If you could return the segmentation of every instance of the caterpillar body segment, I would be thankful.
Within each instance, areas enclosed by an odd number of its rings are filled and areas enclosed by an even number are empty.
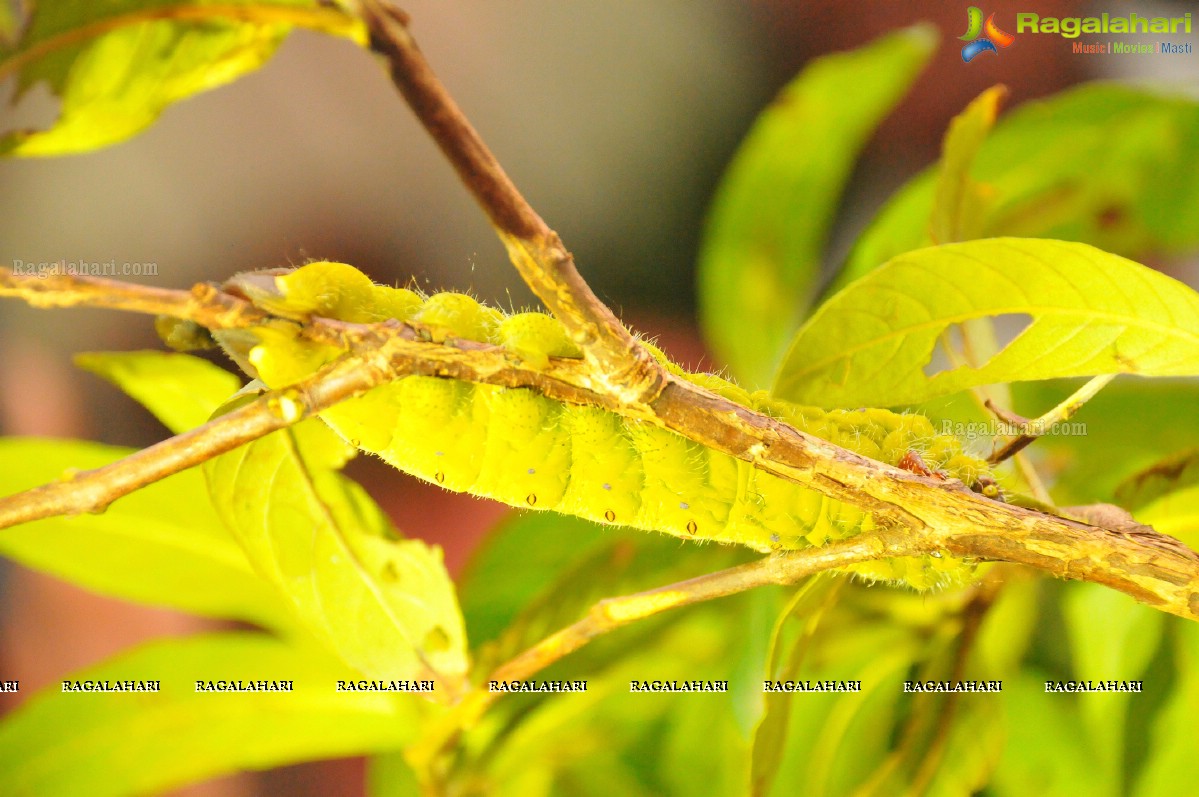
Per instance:
[[[441,343],[451,338],[484,342],[496,342],[497,333],[504,316],[500,311],[482,305],[471,297],[460,293],[442,292],[430,296],[413,314],[412,320],[423,328],[434,342]]]
[[[763,552],[817,546],[871,529],[875,522],[870,513],[778,477],[656,425],[589,406],[561,403],[527,389],[478,384],[427,376],[409,376],[377,388],[322,413],[322,418],[349,441],[401,470],[451,490],[488,497],[516,507],[558,511],[603,523],[660,531],[683,538],[742,544]],[[543,313],[523,313],[506,317],[464,295],[443,293],[415,305],[405,290],[374,285],[357,270],[343,264],[315,263],[279,277],[253,301],[287,318],[318,313],[349,321],[395,317],[415,324],[435,341],[469,340],[501,345],[515,357],[536,367],[555,357],[580,355],[559,322]],[[972,485],[990,479],[983,462],[964,453],[957,438],[936,433],[927,417],[878,409],[830,410],[798,406],[745,390],[712,374],[689,374],[652,349],[673,373],[742,405],[772,415],[802,431],[873,459],[896,465],[911,453],[937,473]],[[275,389],[298,381],[342,353],[338,348],[299,339],[290,325],[255,328],[257,342],[248,357],[263,381]],[[869,578],[902,581],[919,589],[953,583],[971,574],[972,567],[949,556],[870,562],[849,569]],[[342,288],[331,284],[345,275],[352,287]]]

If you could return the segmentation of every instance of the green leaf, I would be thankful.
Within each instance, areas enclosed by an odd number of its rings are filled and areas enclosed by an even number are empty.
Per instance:
[[[549,512],[533,512],[509,516],[494,528],[473,554],[460,580],[462,608],[472,642],[477,645],[494,640],[516,619],[520,612],[564,572],[573,568],[611,537],[611,531],[589,521]],[[513,567],[512,562],[520,562],[520,568]],[[637,532],[637,536],[644,537],[644,532]]]
[[[555,787],[543,794],[571,793],[562,786],[598,776],[594,789],[582,793],[667,795],[736,794],[745,779],[744,755],[749,742],[740,731],[731,694],[629,694],[631,679],[731,680],[737,666],[728,653],[739,641],[737,631],[751,598],[745,593],[716,603],[664,615],[652,635],[644,636],[640,624],[610,637],[593,643],[561,666],[558,677],[588,677],[587,693],[549,697],[532,708],[513,711],[513,726],[506,724],[502,750],[486,754],[497,762],[488,768],[488,781],[504,772],[509,783],[536,769],[551,769],[540,778],[544,783],[552,773]],[[610,772],[596,773],[592,762],[615,754],[623,765]],[[601,645],[617,650],[605,658],[594,655]],[[535,792],[513,788],[501,793],[523,796]]]
[[[1003,678],[1015,673],[1028,650],[1039,619],[1039,582],[1035,580],[1019,581],[1014,579],[1005,583],[986,612],[974,642],[971,658],[977,669],[988,674],[988,678]]]
[[[771,795],[799,794],[828,797],[853,794],[883,762],[892,750],[902,692],[900,687],[913,662],[919,659],[925,646],[912,632],[894,625],[863,624],[850,628],[836,628],[839,618],[831,617],[820,629],[837,629],[830,643],[820,642],[800,678],[816,680],[861,680],[860,693],[798,693],[788,696],[793,703],[783,760],[778,769]]]
[[[502,743],[488,749],[481,762],[486,764],[486,772],[467,779],[489,784],[486,792],[503,796],[552,795],[554,779],[563,770],[597,752],[611,742],[603,737],[590,721],[600,702],[610,690],[589,679],[588,691],[548,697],[526,706],[512,726],[504,729]]]
[[[1000,696],[1006,716],[1012,719],[1007,724],[1007,741],[989,788],[997,797],[1074,797],[1081,794],[1097,797],[1115,797],[1117,783],[1105,779],[1104,770],[1096,765],[1097,756],[1091,748],[1087,733],[1079,718],[1077,702],[1068,695],[1044,693],[1044,677],[1035,671],[1027,671],[1004,681],[1004,689]]]
[[[609,596],[636,590],[627,585],[648,568],[658,571],[638,550],[641,546],[629,540],[616,539],[591,549],[588,554],[562,568],[545,584],[538,583],[541,588],[537,595],[521,608],[497,639],[480,647],[477,662],[482,672],[490,671],[556,631],[581,619],[593,604]],[[522,568],[513,568],[508,564],[518,578],[526,577]]]
[[[499,664],[558,629],[580,619],[594,603],[605,598],[652,588],[743,562],[752,555],[733,547],[709,546],[687,557],[678,557],[677,543],[671,538],[618,527],[602,527],[582,519],[550,512],[536,512],[512,516],[501,523],[475,553],[461,581],[462,604],[471,640],[480,648],[479,665],[484,669]]]
[[[951,122],[944,141],[942,158],[938,171],[929,224],[930,237],[933,243],[949,243],[978,237],[975,229],[980,221],[979,214],[984,198],[981,186],[970,177],[970,170],[979,149],[986,139],[998,114],[999,107],[1008,92],[1004,86],[995,86],[985,91]]]
[[[242,769],[262,769],[298,761],[347,756],[398,748],[413,740],[422,708],[415,696],[372,692],[336,692],[336,681],[354,677],[342,665],[314,650],[294,647],[262,634],[228,633],[151,642],[99,665],[70,675],[68,680],[159,680],[160,693],[66,693],[50,688],[39,693],[0,722],[0,792],[11,797],[114,797],[151,793]],[[293,680],[293,691],[225,694],[196,692],[196,681],[222,680]]]
[[[59,119],[46,131],[14,131],[0,138],[0,153],[22,156],[50,156],[84,152],[118,143],[146,129],[170,104],[230,82],[264,65],[293,27],[304,27],[365,42],[361,24],[352,16],[310,0],[111,0],[106,2],[66,1],[40,3],[17,46],[0,50],[0,79],[16,73],[19,95],[41,80],[62,100]]]
[[[489,795],[612,794],[652,795],[735,794],[744,782],[747,745],[732,694],[692,694],[646,693],[630,695],[630,681],[651,679],[730,680],[731,689],[739,668],[737,650],[753,642],[741,633],[759,595],[752,592],[660,615],[604,636],[539,674],[537,678],[587,678],[587,692],[565,695],[510,695],[501,700],[463,741],[472,754],[466,770],[459,773],[463,782],[486,783]],[[666,537],[639,537],[663,543],[650,549],[654,557],[667,550],[678,560],[678,543]],[[601,581],[608,577],[600,570],[589,575]],[[659,578],[641,586],[660,585],[668,579]]]
[[[1157,90],[1112,83],[1095,83],[1022,106],[1003,118],[980,148],[970,173],[987,191],[988,199],[976,221],[977,237],[1014,236],[1051,238],[1084,242],[1121,255],[1135,256],[1156,250],[1178,252],[1199,244],[1199,173],[1199,104],[1192,98],[1164,94]],[[909,182],[891,200],[859,240],[844,269],[827,293],[831,294],[897,255],[932,244],[926,225],[933,208],[937,175],[932,167]]]
[[[1199,374],[1199,294],[1185,285],[1148,268],[1083,244],[1035,239],[988,239],[929,248],[899,256],[850,286],[825,303],[796,336],[779,377],[775,394],[793,402],[831,407],[888,406],[912,404],[979,385],[1111,373],[1168,376]],[[985,364],[975,368],[965,365],[926,375],[938,339],[966,321],[1016,314],[1031,318],[1026,328]]]
[[[1165,615],[1109,588],[1096,584],[1071,584],[1063,605],[1074,666],[1073,677],[1079,680],[1139,680],[1159,646]],[[1126,714],[1133,709],[1132,701],[1140,699],[1139,695],[1121,692],[1103,695],[1103,700],[1079,700],[1080,716],[1087,729],[1091,748],[1099,768],[1109,773],[1108,781],[1122,783],[1123,777]]]
[[[941,244],[977,238],[983,209],[988,195],[988,189],[970,177],[970,171],[979,149],[985,141],[997,117],[1000,105],[1007,95],[1006,87],[995,86],[985,91],[952,120],[944,139],[933,204],[928,223],[928,232],[932,243]],[[962,344],[949,350],[955,362],[963,362],[976,367],[994,355],[998,349],[994,325],[989,319],[974,319],[963,323],[959,329]],[[1011,404],[1010,390],[1005,386],[993,386],[979,397],[1005,407]]]
[[[295,624],[290,610],[252,570],[244,554],[213,511],[199,471],[192,469],[174,475],[120,498],[103,513],[51,518],[6,529],[0,536],[0,553],[16,561],[102,594],[141,603],[175,608],[201,615],[242,620],[278,629],[292,629]],[[9,438],[0,440],[0,484],[13,493],[59,479],[73,470],[97,468],[129,454],[133,451],[87,442]]]
[[[1139,521],[1152,526],[1158,531],[1175,537],[1193,549],[1199,548],[1199,485],[1166,494],[1136,512],[1135,516]]]
[[[914,26],[884,37],[856,51],[831,55],[814,61],[780,93],[777,99],[759,116],[728,169],[714,198],[699,258],[698,290],[703,331],[716,354],[745,384],[767,384],[788,338],[792,335],[819,286],[821,258],[838,199],[862,145],[883,116],[897,103],[925,64],[935,47],[935,33],[929,26]]]
[[[1115,490],[1120,483],[1182,448],[1199,448],[1199,380],[1115,380],[1083,407],[1071,422],[1062,426],[1058,432],[1039,439],[1030,450],[1040,455],[1045,464],[1044,471],[1055,478],[1052,495],[1060,506],[1116,501]],[[1077,381],[1017,384],[1015,410],[1026,417],[1035,417],[1066,399],[1078,386]]]
[[[1063,609],[1068,624],[1069,638],[1077,678],[1098,680],[1117,679],[1136,679],[1142,674],[1152,658],[1159,642],[1165,614],[1138,603],[1134,599],[1098,584],[1073,584],[1067,592]]]
[[[1148,759],[1132,793],[1137,797],[1149,797],[1190,793],[1199,777],[1199,736],[1194,731],[1195,718],[1199,713],[1199,625],[1192,623],[1179,623],[1174,626],[1173,648],[1177,681],[1165,704],[1153,721],[1150,737],[1147,741]]]
[[[147,408],[172,432],[178,433],[192,429],[208,421],[217,408],[241,387],[241,380],[235,375],[205,360],[191,355],[148,350],[129,352],[88,352],[76,354],[74,360],[78,366],[109,381]]]
[[[312,420],[272,434],[205,463],[204,472],[216,510],[242,546],[255,568],[284,594],[305,624],[350,664],[367,675],[385,679],[440,678],[440,697],[447,698],[456,691],[467,668],[465,633],[453,586],[445,569],[441,549],[417,540],[401,540],[382,512],[359,486],[336,471],[349,455],[348,446],[320,421]]]
[[[967,695],[962,695],[958,703],[944,751],[927,787],[923,793],[926,797],[953,797],[976,794],[987,785],[999,763],[1004,747],[1006,728],[998,700],[973,700]]]
[[[806,581],[796,592],[776,621],[771,635],[765,679],[773,680],[796,680],[800,678],[801,668],[830,597],[834,596],[845,580],[819,575]],[[785,750],[793,702],[792,695],[782,692],[764,694],[764,704],[760,722],[755,730],[751,752],[750,794],[755,795],[769,794]],[[784,633],[794,628],[796,638],[788,643],[784,640]]]

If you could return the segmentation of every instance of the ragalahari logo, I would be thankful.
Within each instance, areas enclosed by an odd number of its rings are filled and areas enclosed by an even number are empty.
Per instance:
[[[972,6],[967,9],[968,23],[968,31],[958,39],[968,43],[962,48],[962,57],[964,62],[968,63],[976,56],[983,52],[988,52],[998,53],[997,47],[1005,48],[1012,44],[1015,37],[1011,34],[1004,32],[995,25],[994,14],[989,15],[984,24],[982,10],[978,7]]]

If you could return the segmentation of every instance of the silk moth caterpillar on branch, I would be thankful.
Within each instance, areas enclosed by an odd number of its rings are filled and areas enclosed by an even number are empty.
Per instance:
[[[356,446],[417,477],[451,490],[491,498],[516,507],[563,512],[603,523],[664,532],[681,538],[742,544],[763,552],[817,546],[873,528],[871,513],[773,475],[658,426],[592,406],[563,403],[530,390],[415,375],[396,380],[321,413],[322,419]],[[475,341],[501,346],[536,369],[553,357],[581,357],[558,321],[542,313],[504,314],[460,293],[439,293],[425,299],[409,290],[377,285],[352,266],[320,261],[286,273],[240,275],[227,285],[274,315],[301,320],[312,315],[362,323],[392,319],[409,323],[436,342]],[[878,409],[830,410],[798,406],[745,390],[712,374],[689,374],[653,350],[673,373],[742,405],[777,417],[798,429],[875,460],[975,486],[994,483],[984,462],[965,453],[956,437],[936,433],[927,417]],[[223,343],[273,389],[292,384],[344,352],[336,347],[299,338],[293,325],[264,325],[237,339],[223,332]],[[869,578],[902,581],[921,589],[955,582],[973,572],[969,564],[945,556],[863,563],[851,570]]]

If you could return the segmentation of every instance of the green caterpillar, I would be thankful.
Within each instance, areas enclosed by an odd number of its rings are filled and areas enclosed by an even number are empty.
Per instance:
[[[682,538],[742,544],[763,552],[807,547],[851,536],[874,526],[870,513],[779,478],[657,426],[594,407],[562,403],[529,390],[410,375],[321,413],[321,417],[342,436],[401,470],[445,488],[491,498],[516,507],[558,511],[599,522],[665,532]],[[392,318],[412,324],[438,342],[460,339],[499,344],[519,360],[542,367],[550,357],[581,357],[559,322],[541,312],[506,315],[459,293],[438,293],[426,299],[409,290],[376,285],[352,266],[320,261],[285,274],[251,274],[236,278],[228,285],[274,315],[301,320],[312,314],[361,324]],[[654,350],[672,372],[744,406],[773,415],[803,431],[873,459],[910,468],[910,461],[970,485],[992,484],[983,462],[964,453],[957,438],[935,433],[927,417],[875,409],[847,411],[800,407],[746,391],[714,375],[687,373]],[[292,384],[344,352],[338,348],[299,339],[294,324],[278,322],[253,329],[250,347],[221,332],[227,349],[240,349],[259,378],[274,389]],[[954,582],[971,573],[970,565],[944,556],[865,563],[852,569],[869,578],[902,581],[920,589]]]

